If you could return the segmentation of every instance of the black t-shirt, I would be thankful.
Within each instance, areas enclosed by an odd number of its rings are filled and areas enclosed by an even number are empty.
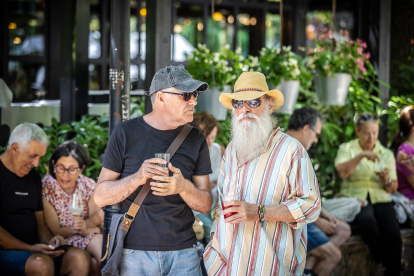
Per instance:
[[[38,233],[37,222],[35,214],[36,211],[43,211],[42,196],[42,189],[41,178],[38,172],[33,169],[25,177],[19,177],[5,167],[3,163],[0,160],[0,225],[14,237],[30,245],[38,243]]]
[[[192,211],[179,195],[157,196],[150,191],[144,201],[125,239],[124,247],[129,249],[153,251],[164,251],[179,250],[196,246],[196,237],[192,228],[194,217]],[[108,169],[121,174],[120,179],[124,178],[137,172],[145,160],[154,158],[155,153],[164,153],[182,130],[183,126],[173,130],[162,131],[152,127],[144,121],[142,116],[122,123],[118,124],[111,135],[106,149],[102,166]],[[170,161],[173,166],[179,168],[186,179],[191,180],[193,175],[208,175],[212,172],[211,167],[208,146],[205,138],[200,130],[193,128],[180,147]],[[121,213],[126,213],[142,187],[141,186],[121,203]]]

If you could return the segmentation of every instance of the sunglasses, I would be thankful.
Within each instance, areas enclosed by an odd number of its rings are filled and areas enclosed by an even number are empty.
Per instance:
[[[247,104],[251,107],[255,108],[260,106],[262,102],[262,100],[259,96],[259,98],[251,100],[246,100]],[[238,109],[242,107],[244,102],[243,100],[238,100],[232,99],[231,103],[234,108]]]
[[[195,92],[189,93],[176,93],[172,92],[164,91],[161,90],[160,92],[171,94],[182,96],[185,101],[189,101],[193,95],[194,97],[194,98],[196,101],[199,95],[199,91],[197,90],[193,91]]]
[[[376,121],[380,119],[379,118],[377,115],[371,114],[361,114],[361,116],[360,114],[358,118],[357,116],[357,120],[368,121],[372,120]]]

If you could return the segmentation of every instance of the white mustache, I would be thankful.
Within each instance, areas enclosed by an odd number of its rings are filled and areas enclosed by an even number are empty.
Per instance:
[[[241,114],[237,116],[236,121],[238,122],[245,118],[252,118],[258,120],[258,116],[257,116],[253,113],[241,113]]]

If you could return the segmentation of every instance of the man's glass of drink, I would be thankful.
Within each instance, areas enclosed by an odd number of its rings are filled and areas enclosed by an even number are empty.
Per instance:
[[[170,154],[164,153],[156,153],[155,156],[155,158],[158,158],[163,160],[167,162],[164,164],[158,163],[157,165],[164,168],[167,168],[168,171],[168,166],[170,159]],[[168,177],[169,173],[168,172],[166,176]],[[163,182],[161,181],[155,181],[158,182]]]
[[[221,205],[223,211],[227,209],[227,208],[234,207],[234,205],[229,205],[225,206],[224,203],[233,201],[237,200],[238,202],[240,199],[240,192],[235,192],[234,194],[220,195],[220,199]],[[224,217],[226,219],[231,216],[237,213],[231,212],[233,213],[225,214]]]

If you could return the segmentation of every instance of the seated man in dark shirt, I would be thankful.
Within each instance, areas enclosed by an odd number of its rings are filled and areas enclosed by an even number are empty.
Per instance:
[[[150,90],[153,111],[147,115],[119,123],[111,134],[105,154],[94,198],[98,206],[112,205],[120,202],[122,214],[126,213],[139,192],[148,179],[152,178],[151,189],[140,208],[124,241],[124,249],[120,265],[121,275],[201,275],[200,264],[196,246],[196,236],[192,228],[194,217],[191,208],[204,214],[210,210],[212,199],[210,192],[209,174],[212,172],[208,147],[205,137],[200,130],[193,128],[171,159],[168,167],[171,177],[164,177],[169,171],[157,164],[162,160],[155,158],[155,153],[164,153],[186,124],[193,120],[193,114],[199,91],[207,90],[207,84],[193,79],[183,68],[169,66],[159,70],[153,78]],[[157,180],[164,183],[156,183]]]
[[[84,250],[76,248],[71,248],[66,251],[55,249],[66,243],[62,236],[52,236],[44,221],[43,212],[41,179],[39,173],[32,168],[39,166],[40,158],[45,155],[49,140],[43,130],[36,125],[28,123],[24,123],[17,126],[11,134],[7,150],[0,157],[0,275],[55,275],[88,275],[90,269],[91,261],[89,254]]]

